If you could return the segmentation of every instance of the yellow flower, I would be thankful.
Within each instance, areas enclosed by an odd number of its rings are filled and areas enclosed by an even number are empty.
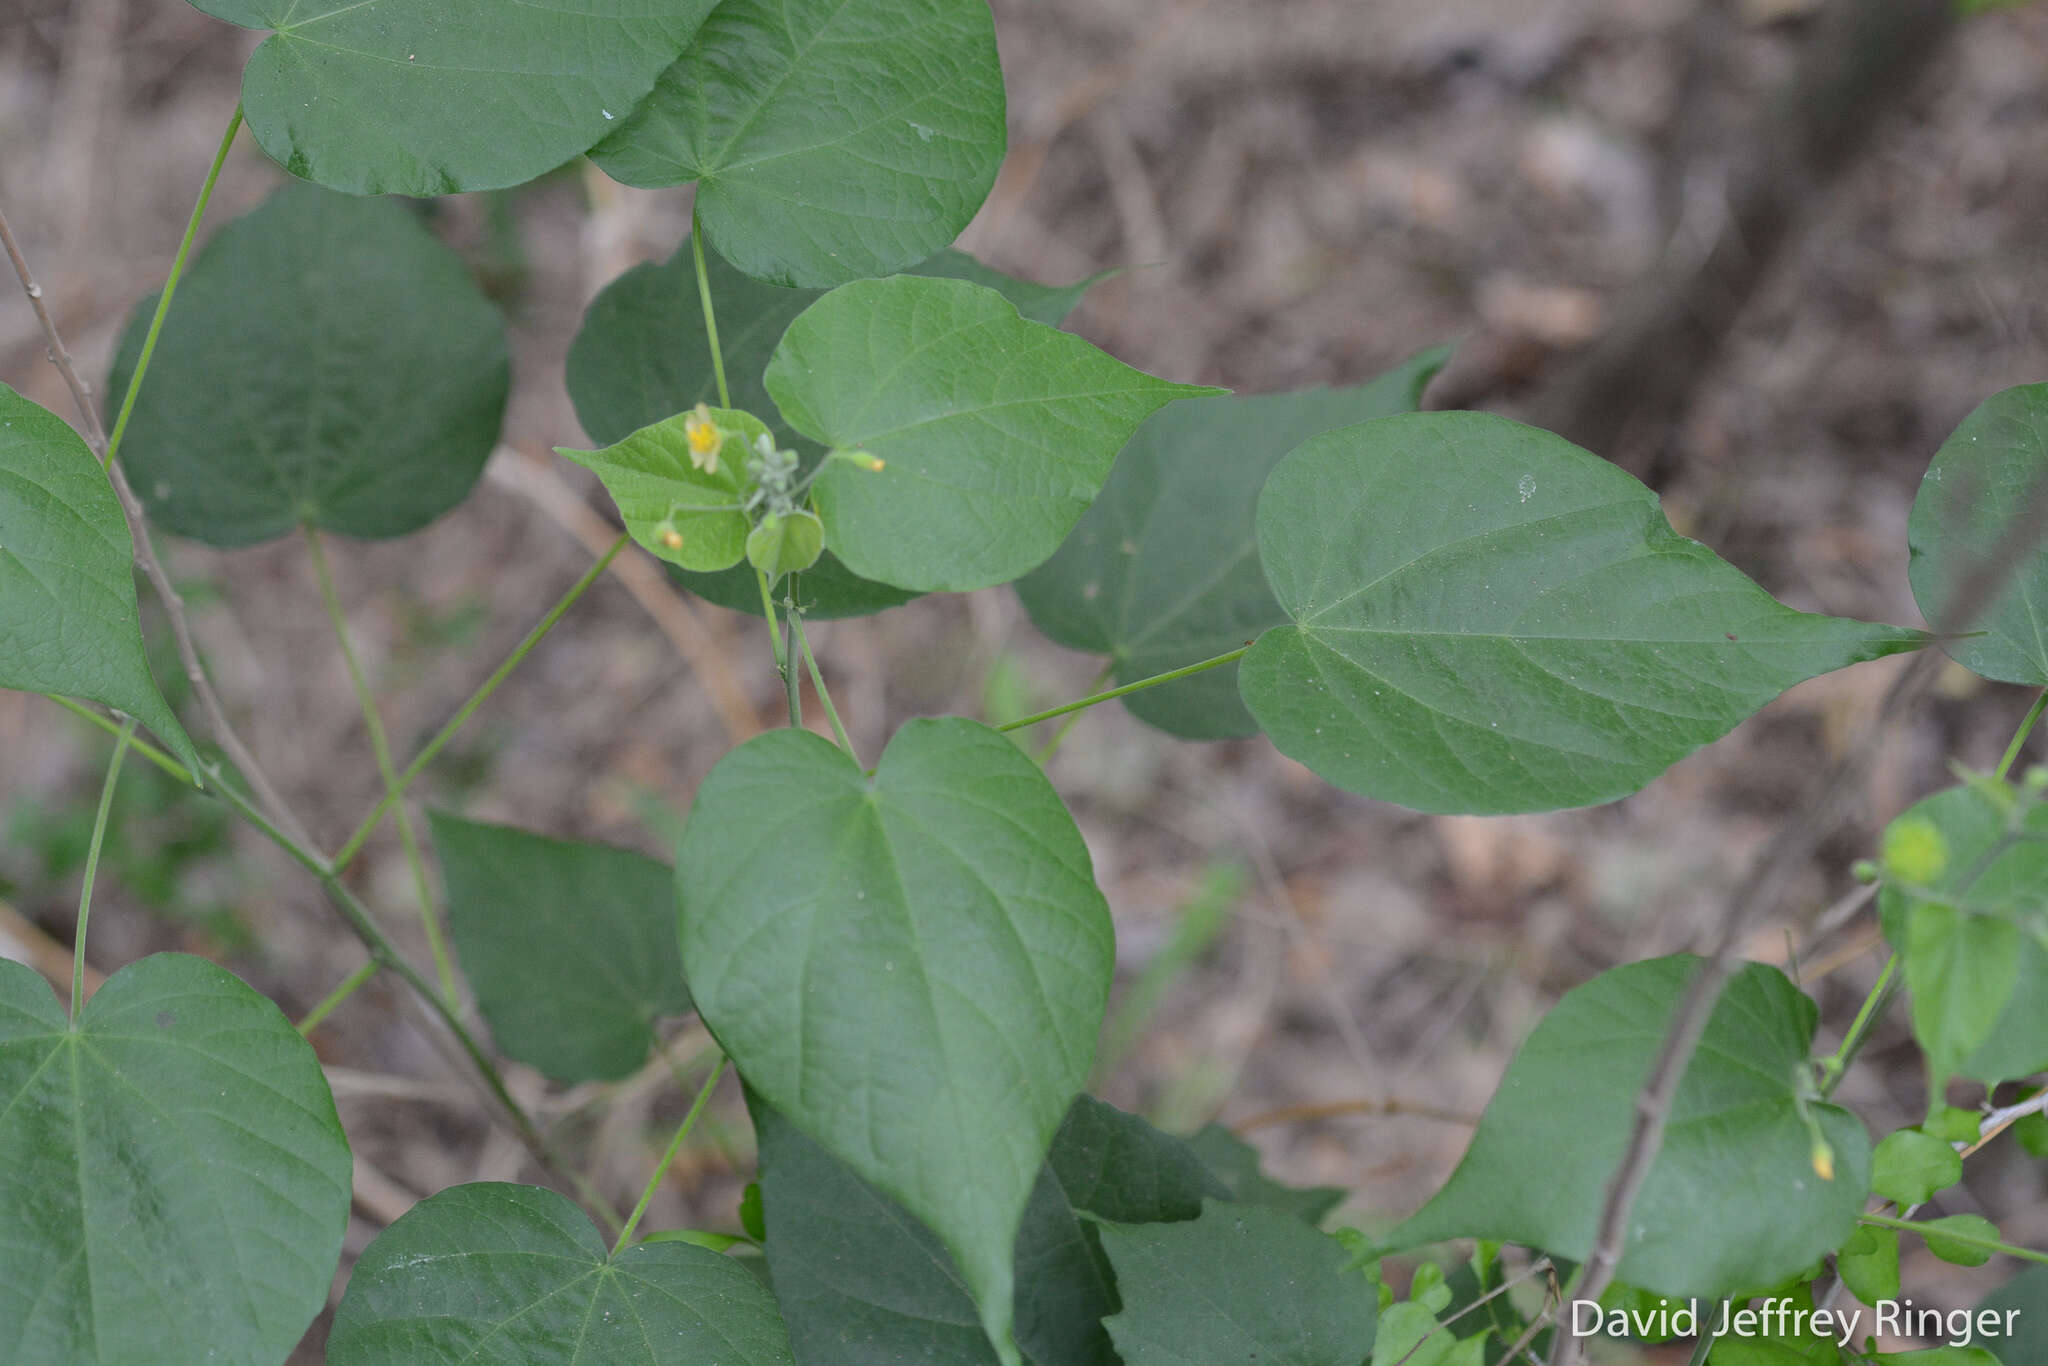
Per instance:
[[[693,467],[708,473],[716,473],[718,466],[718,456],[724,441],[724,434],[712,418],[707,404],[700,402],[692,413],[686,416],[684,426],[685,434]]]

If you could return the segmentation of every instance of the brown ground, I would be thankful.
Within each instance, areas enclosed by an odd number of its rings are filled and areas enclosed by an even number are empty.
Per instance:
[[[1364,379],[1424,343],[1465,339],[1446,390],[1462,404],[1515,410],[1602,327],[1618,290],[1659,258],[1671,145],[1700,145],[1709,171],[1790,60],[1803,0],[1743,0],[1725,68],[1674,134],[1693,0],[997,0],[1011,91],[1012,161],[964,244],[995,266],[1049,282],[1150,262],[1091,293],[1072,326],[1136,366],[1250,392]],[[1756,844],[1805,801],[1894,673],[1882,663],[1811,682],[1632,799],[1594,810],[1489,821],[1423,817],[1335,792],[1257,742],[1201,747],[1170,741],[1106,707],[1084,719],[1050,768],[1090,841],[1132,975],[1144,968],[1211,862],[1242,863],[1249,887],[1219,945],[1178,983],[1105,1094],[1175,1126],[1358,1097],[1477,1115],[1515,1044],[1558,992],[1615,962],[1694,946]],[[1796,606],[1914,624],[1903,529],[1919,471],[1950,426],[1994,389],[2048,377],[2048,10],[2033,6],[1973,20],[1792,253],[1702,383],[1665,499],[1674,516]],[[7,0],[0,21],[0,195],[73,348],[97,377],[131,301],[159,283],[253,40],[170,0]],[[714,608],[664,606],[669,634],[615,580],[596,589],[422,785],[424,800],[558,834],[656,848],[644,802],[680,807],[732,737],[706,681],[773,721],[777,694],[759,630]],[[581,472],[507,457],[460,510],[407,541],[334,547],[350,618],[400,752],[411,752],[588,560],[553,498]],[[168,546],[221,689],[272,775],[331,847],[375,797],[377,779],[299,544],[226,554]],[[217,955],[297,1017],[362,959],[311,884],[255,837],[204,835],[203,811],[137,811],[136,857],[102,886],[90,960],[102,970],[171,947]],[[448,230],[503,280],[520,350],[507,443],[527,457],[580,438],[560,372],[583,302],[621,268],[674,247],[688,199],[561,177],[512,197],[519,248],[493,244],[481,202],[455,202]],[[521,1175],[524,1161],[379,983],[319,1032],[363,1168],[351,1253],[414,1198],[460,1180]],[[1042,705],[1079,694],[1096,665],[1040,641],[1007,591],[924,601],[877,619],[813,631],[856,740],[868,754],[909,714],[979,710],[991,675],[1021,676]],[[0,893],[50,941],[68,947],[80,841],[106,744],[41,700],[0,693]],[[1785,931],[1843,892],[1876,822],[1945,781],[1944,760],[1995,761],[2027,698],[1956,674],[1884,743],[1865,821],[1830,842],[1755,954],[1782,962]],[[1350,1217],[1368,1227],[1415,1206],[1463,1145],[1458,1124],[1406,1116],[1290,1122],[1258,1131],[1278,1173],[1355,1190]],[[586,1105],[596,1180],[630,1200],[682,1103],[658,1069],[642,1084],[553,1094],[528,1075],[520,1087],[550,1115]],[[686,1156],[654,1219],[729,1226],[749,1160],[743,1115],[729,1095],[712,1138]],[[1881,960],[1864,917],[1803,952],[1831,1047]],[[2004,1214],[2009,1238],[2048,1239],[2042,1170],[1988,1155],[1944,1208]],[[1922,1081],[1895,1020],[1842,1093],[1877,1127],[1916,1119]],[[69,416],[25,304],[0,299],[0,379]],[[387,829],[352,878],[405,942],[420,948],[404,866]],[[252,206],[281,174],[245,138],[229,164],[210,223]],[[1913,1293],[1974,1299],[1984,1280],[1909,1264]],[[715,680],[681,662],[675,637],[708,651]],[[148,857],[198,829],[196,852]]]

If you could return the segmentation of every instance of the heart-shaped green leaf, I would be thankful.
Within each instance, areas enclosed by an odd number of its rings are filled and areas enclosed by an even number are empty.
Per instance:
[[[93,699],[131,714],[157,734],[194,773],[199,763],[190,740],[163,697],[150,673],[141,634],[133,572],[133,543],[120,505],[96,459],[75,432],[55,415],[0,384],[0,688]]]
[[[496,441],[510,381],[503,322],[455,257],[399,202],[348,197],[292,184],[219,232],[189,269],[163,330],[120,453],[152,520],[180,535],[222,548],[254,544],[307,524],[362,538],[392,537],[417,530],[461,501],[473,487]],[[155,307],[150,298],[132,316],[110,379],[109,406],[119,405]]]
[[[1909,577],[1915,598],[1929,621],[1940,624],[1950,599],[1997,546],[2048,475],[2048,382],[2005,389],[1981,403],[1940,447],[1922,481],[1908,521]],[[2048,684],[2048,544],[2037,537],[1988,605],[1969,626],[1980,633],[1942,647],[1967,668],[1989,679],[2039,686]]]
[[[787,575],[810,569],[819,560],[823,547],[823,527],[817,515],[800,508],[782,516],[771,512],[763,516],[747,537],[746,552],[749,565],[767,575],[772,584]]]
[[[353,1163],[319,1061],[274,1004],[216,965],[183,955],[159,953],[116,972],[85,1005],[74,1029],[47,984],[21,964],[0,959],[0,1208],[0,1357],[11,1366],[139,1366],[202,1361],[270,1366],[285,1359],[326,1300],[347,1221]]]
[[[1720,1296],[1775,1283],[1799,1273],[1846,1240],[1869,1189],[1872,1150],[1860,1120],[1836,1106],[1805,1102],[1833,1154],[1833,1180],[1818,1176],[1800,1094],[1818,1011],[1777,969],[1751,963],[1727,983],[1673,1100],[1660,1151],[1634,1206],[1619,1275],[1626,1283],[1668,1296]],[[1590,1253],[1607,1188],[1628,1141],[1636,1098],[1699,959],[1681,955],[1623,965],[1566,994],[1541,1022],[1510,1064],[1466,1154],[1445,1186],[1386,1240],[1389,1250],[1467,1236],[1514,1242],[1582,1262]]]
[[[1145,417],[1171,400],[1221,391],[1163,381],[1134,370],[1077,338],[1023,318],[999,293],[967,282],[900,276],[845,285],[821,298],[789,326],[766,373],[766,386],[792,428],[828,446],[869,451],[886,463],[879,472],[841,461],[826,466],[813,487],[830,546],[847,566],[864,577],[910,589],[964,591],[1013,579],[1051,556],[1099,491],[1118,450]]]
[[[1124,1366],[1227,1366],[1254,1361],[1264,1366],[1358,1366],[1376,1342],[1377,1288],[1352,1266],[1353,1254],[1335,1239],[1277,1210],[1210,1201],[1195,1221],[1135,1226],[1104,1222],[1099,1228],[1102,1244],[1114,1266],[1122,1309],[1106,1323]]]
[[[1088,1074],[1112,969],[1112,926],[1078,830],[1041,771],[1005,737],[973,722],[950,718],[906,723],[871,776],[831,744],[808,732],[785,728],[753,739],[722,759],[698,791],[677,856],[683,965],[701,1015],[753,1089],[790,1121],[933,1228],[956,1259],[990,1338],[1011,1364],[1012,1254],[1017,1230],[1051,1137]]]
[[[760,1142],[769,1267],[800,1361],[863,1366],[932,1358],[963,1366],[993,1366],[996,1356],[981,1328],[972,1298],[944,1246],[896,1202],[815,1143],[755,1096],[750,1098]],[[1182,1141],[1162,1133],[1142,1120],[1085,1095],[1078,1098],[1054,1138],[1017,1235],[1015,1306],[1018,1342],[1035,1366],[1114,1366],[1116,1358],[1100,1319],[1117,1308],[1113,1277],[1088,1215],[1132,1224],[1195,1218],[1205,1196],[1222,1196],[1222,1187]]]
[[[1886,830],[1887,877],[1878,902],[1885,936],[1903,956],[1915,1035],[1927,1055],[1934,1090],[1950,1075],[1993,1084],[2048,1069],[2048,805],[2031,803],[2011,826],[2019,796],[2005,785],[1964,784],[1938,792],[1902,812]]]
[[[552,839],[509,827],[474,823],[438,811],[431,815],[433,838],[447,885],[449,927],[466,976],[501,1051],[562,1081],[622,1078],[643,1065],[656,1040],[656,1022],[690,1009],[676,944],[674,875],[667,865],[628,850]]]
[[[743,471],[749,447],[768,430],[758,419],[743,411],[708,408],[701,417],[694,412],[670,417],[597,451],[556,447],[556,453],[597,473],[618,508],[628,532],[647,551],[684,569],[717,570],[737,565],[744,558],[751,525],[742,508],[749,480]],[[733,433],[705,465],[703,455],[693,456],[689,430],[706,419],[721,430]]]
[[[673,1362],[726,1366],[793,1366],[787,1336],[768,1290],[737,1261],[686,1241],[649,1241],[611,1256],[589,1219],[566,1198],[552,1191],[501,1182],[455,1186],[421,1202],[378,1236],[358,1259],[326,1346],[332,1366],[433,1366],[438,1363],[518,1362],[522,1366],[672,1366]]]
[[[252,132],[267,153],[294,175],[352,194],[438,195],[519,185],[571,160],[616,129],[688,42],[717,0],[673,0],[654,6],[635,0],[549,0],[508,5],[498,0],[261,0],[190,0],[201,11],[246,28],[276,30],[256,48],[243,73],[242,105]]]
[[[1287,457],[1269,478],[1258,512],[1261,563],[1292,624],[1267,631],[1240,666],[1241,695],[1276,746],[1340,787],[1425,811],[1485,814],[1552,809],[1603,802],[1635,792],[1684,755],[1720,736],[1794,683],[1857,662],[1920,647],[1922,632],[1793,611],[1706,548],[1673,532],[1652,492],[1615,466],[1551,434],[1488,414],[1453,412],[1393,416],[1315,437]]]
[[[1449,357],[1449,347],[1438,347],[1359,387],[1246,397],[1233,395],[1176,402],[1147,419],[1120,453],[1104,488],[1053,558],[1017,582],[1018,593],[1039,629],[1062,646],[1109,655],[1119,684],[1159,674],[1232,650],[1288,618],[1271,592],[1258,560],[1255,515],[1260,491],[1273,467],[1295,446],[1326,429],[1415,409],[1423,388]],[[1259,728],[1239,698],[1233,664],[1129,695],[1123,702],[1137,717],[1174,734],[1203,739],[1254,735]]]
[[[630,118],[590,154],[607,173],[627,184],[650,188],[699,181],[696,204],[708,238],[739,269],[759,279],[786,285],[827,286],[902,269],[953,241],[985,200],[1006,148],[1005,97],[992,19],[985,0],[724,0]]]

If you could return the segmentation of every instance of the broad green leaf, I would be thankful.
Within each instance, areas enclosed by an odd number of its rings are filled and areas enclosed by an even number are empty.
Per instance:
[[[1871,1191],[1903,1208],[1925,1203],[1935,1192],[1956,1184],[1962,1177],[1961,1157],[1949,1143],[1919,1131],[1908,1129],[1891,1133],[1878,1143],[1872,1155]]]
[[[1877,1353],[1870,1360],[1881,1366],[1994,1366],[2033,1365],[2026,1357],[2003,1358],[1982,1347],[1941,1346],[1932,1348],[1896,1353]]]
[[[992,1342],[1010,1356],[1013,1241],[1050,1139],[1087,1076],[1112,969],[1112,925],[1077,828],[1040,770],[1003,735],[965,719],[914,720],[899,730],[871,775],[817,735],[791,728],[756,737],[723,758],[700,787],[678,851],[682,959],[700,1014],[753,1089],[803,1131],[930,1225],[958,1261]]]
[[[2048,1361],[2048,1265],[2031,1264],[1978,1304],[1978,1311],[1991,1311],[1996,1315],[1999,1337],[1991,1344],[2004,1366],[2041,1366]]]
[[[1050,557],[1097,493],[1119,449],[1145,417],[1171,400],[1219,391],[1158,380],[1122,364],[1078,338],[1025,319],[997,292],[961,281],[901,276],[846,285],[822,297],[789,326],[766,373],[766,385],[790,426],[826,446],[865,450],[887,462],[879,473],[839,461],[826,466],[813,487],[829,543],[845,565],[864,577],[910,589],[965,591],[1013,579]]]
[[[1929,1251],[1937,1257],[1953,1264],[1969,1267],[1980,1266],[1989,1261],[1993,1252],[1972,1242],[1944,1236],[1949,1233],[1962,1234],[1973,1240],[2000,1241],[2000,1230],[1989,1219],[1973,1214],[1957,1214],[1916,1223],[1916,1229],[1922,1236]]]
[[[656,1021],[690,1009],[674,934],[676,898],[672,871],[657,861],[627,850],[556,840],[509,827],[476,823],[434,811],[431,833],[447,887],[449,930],[478,1005],[501,1052],[564,1082],[621,1078],[641,1067],[656,1041]]]
[[[1114,1267],[1123,1308],[1106,1325],[1125,1366],[1212,1366],[1257,1361],[1262,1366],[1358,1366],[1374,1343],[1378,1308],[1374,1287],[1350,1267],[1351,1254],[1336,1240],[1277,1210],[1208,1201],[1196,1221],[1135,1226],[1104,1222],[1098,1227],[1103,1245]]]
[[[316,1056],[273,1004],[216,965],[181,954],[157,954],[123,968],[91,996],[73,1029],[47,984],[21,964],[0,959],[0,1253],[0,1358],[13,1366],[143,1366],[200,1361],[272,1366],[285,1358],[323,1304],[340,1254],[350,1201],[352,1159]]]
[[[242,103],[251,131],[266,152],[293,175],[350,193],[430,196],[519,185],[571,160],[619,126],[686,44],[717,0],[579,0],[509,5],[493,0],[229,0],[191,0],[196,9],[245,28],[275,30],[253,53],[243,74]]]
[[[586,451],[557,446],[555,453],[596,473],[611,495],[633,540],[657,557],[688,570],[720,570],[739,564],[744,558],[751,525],[741,507],[750,481],[743,471],[749,446],[768,429],[755,417],[743,411],[713,408],[706,410],[719,428],[736,433],[704,468],[694,464],[685,428],[692,414],[679,414],[640,430],[605,448]]]
[[[739,1366],[791,1366],[787,1335],[768,1290],[736,1260],[683,1241],[648,1241],[612,1255],[587,1217],[567,1198],[550,1190],[505,1183],[476,1183],[449,1188],[417,1204],[376,1238],[358,1260],[335,1318],[327,1349],[331,1366],[431,1366],[435,1363],[517,1362],[522,1366],[662,1366],[681,1362]]]
[[[567,357],[567,385],[583,427],[597,441],[610,443],[700,403],[718,401],[688,240],[666,262],[634,266],[607,285],[592,302]],[[788,324],[825,291],[777,287],[754,281],[709,250],[706,263],[719,323],[721,348],[734,406],[766,419],[777,416],[762,381],[770,358]],[[992,287],[1016,304],[1025,317],[1057,327],[1093,281],[1058,288],[1007,277],[950,248],[911,268],[913,274],[965,279]],[[859,579],[827,550],[818,564],[797,578],[796,594],[811,619],[864,615],[909,601],[916,593]],[[760,598],[750,566],[702,576],[672,569],[677,582],[721,606],[759,616]],[[795,446],[812,466],[820,450],[783,427],[775,428],[779,441]]]
[[[1279,1210],[1314,1226],[1345,1200],[1348,1192],[1336,1187],[1293,1188],[1274,1181],[1262,1173],[1258,1151],[1225,1127],[1213,1123],[1205,1126],[1189,1139],[1191,1148],[1223,1184],[1232,1201]]]
[[[307,523],[362,539],[391,537],[417,530],[462,500],[474,485],[497,439],[510,382],[504,326],[456,256],[398,202],[344,197],[307,185],[288,185],[216,234],[187,271],[134,409],[120,455],[153,521],[173,532],[221,548],[259,543]],[[109,387],[109,407],[119,406],[154,309],[153,297],[139,304],[124,335]]]
[[[1909,576],[1915,599],[1930,622],[1940,625],[1949,600],[2001,541],[2011,520],[2024,508],[2042,479],[2048,479],[2048,383],[2009,388],[1980,403],[1938,450],[1921,484],[1908,520]],[[1966,667],[1987,678],[2036,686],[2048,685],[2048,543],[2036,538],[1991,603],[1969,626],[1982,634],[1948,643],[1942,648]]]
[[[1843,1244],[1869,1189],[1870,1143],[1860,1121],[1839,1107],[1812,1102],[1809,1109],[1835,1155],[1835,1178],[1825,1182],[1815,1172],[1799,1093],[1816,1020],[1815,1005],[1775,969],[1751,963],[1728,982],[1673,1101],[1660,1152],[1632,1209],[1632,1230],[1617,1274],[1629,1284],[1669,1296],[1722,1296],[1791,1277]],[[1590,1254],[1606,1187],[1625,1150],[1637,1095],[1699,959],[1683,955],[1625,964],[1564,995],[1513,1059],[1463,1160],[1441,1191],[1386,1239],[1389,1250],[1470,1235],[1514,1242],[1580,1261]]]
[[[1703,546],[1673,532],[1654,494],[1620,469],[1556,436],[1488,414],[1453,412],[1393,416],[1315,437],[1287,457],[1268,480],[1258,512],[1261,563],[1292,623],[1266,632],[1240,667],[1240,691],[1276,746],[1339,787],[1425,811],[1491,814],[1598,804],[1632,793],[1693,750],[1719,737],[1794,683],[1854,663],[1920,647],[1923,633],[1792,611]]]
[[[121,507],[95,457],[71,428],[53,414],[0,383],[0,688],[93,699],[128,713],[155,732],[195,774],[199,763],[191,742],[151,677],[141,634],[133,566],[133,543]]]
[[[1902,879],[1890,864],[1878,904],[1886,939],[1903,954],[1915,1035],[1926,1052],[1935,1088],[1948,1075],[1994,1084],[2048,1069],[2048,805],[2033,803],[2015,818],[2018,795],[2009,788],[1963,784],[1936,793],[1903,812],[1887,830],[1886,849],[1893,852],[1902,842],[1890,833],[1902,828],[1922,832],[1910,843],[1921,850],[1919,882]]]
[[[941,1243],[899,1204],[809,1139],[765,1103],[751,1097],[761,1150],[769,1264],[799,1362],[862,1366],[926,1359],[990,1366],[996,1361],[960,1273]],[[1115,1358],[1099,1319],[1118,1308],[1111,1273],[1092,1226],[1078,1212],[1135,1223],[1194,1218],[1203,1197],[1223,1191],[1182,1142],[1085,1094],[1078,1098],[1056,1135],[1026,1210],[1015,1248],[1017,1340],[1035,1366],[1114,1366]]]
[[[1866,1305],[1874,1307],[1897,1299],[1901,1290],[1899,1259],[1899,1235],[1897,1230],[1869,1225],[1858,1225],[1837,1253],[1836,1266],[1844,1286]]]
[[[741,271],[758,279],[791,286],[827,286],[902,269],[953,241],[987,197],[1006,149],[1005,97],[992,19],[985,0],[723,0],[643,104],[590,155],[609,175],[632,186],[655,187],[698,181],[696,203],[708,240]]]
[[[1361,386],[1258,396],[1221,396],[1176,403],[1148,418],[1119,455],[1101,494],[1052,558],[1017,583],[1018,593],[1039,629],[1062,646],[1110,655],[1116,682],[1132,682],[1224,653],[1287,620],[1259,565],[1255,519],[1259,493],[1275,464],[1302,441],[1335,427],[1415,409],[1425,384],[1447,361],[1450,348],[1438,346]],[[1254,735],[1259,728],[1239,698],[1235,664],[1130,695],[1123,704],[1141,719],[1177,735],[1203,739]]]

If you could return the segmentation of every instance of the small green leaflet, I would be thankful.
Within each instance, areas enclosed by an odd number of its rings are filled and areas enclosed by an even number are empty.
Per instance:
[[[1932,1195],[1961,1181],[1963,1173],[1960,1155],[1950,1143],[1916,1130],[1906,1129],[1893,1132],[1880,1141],[1873,1153],[1871,1186],[1873,1193],[1905,1209],[1925,1203]]]
[[[755,1096],[749,1096],[762,1153],[762,1199],[769,1266],[799,1360],[863,1366],[927,1359],[967,1366],[993,1366],[997,1358],[981,1328],[972,1298],[944,1245],[895,1201],[859,1176]],[[1054,1138],[1023,1218],[1015,1249],[1017,1338],[1034,1366],[1115,1366],[1116,1358],[1100,1319],[1117,1308],[1114,1278],[1088,1215],[1134,1224],[1194,1218],[1204,1197],[1224,1192],[1184,1142],[1085,1094],[1078,1098]]]
[[[841,462],[828,466],[812,488],[830,547],[855,574],[906,589],[964,591],[1008,581],[1051,556],[1099,491],[1118,450],[1146,416],[1173,399],[1222,392],[1160,380],[1124,365],[1080,339],[1025,319],[997,292],[967,282],[900,276],[840,286],[816,302],[790,325],[767,371],[766,385],[791,428],[830,447],[866,450],[887,463],[879,473]]]
[[[348,193],[429,196],[521,185],[574,158],[618,127],[682,50],[717,0],[520,0],[314,0],[191,0],[196,9],[242,27],[275,30],[253,53],[243,74],[242,105],[251,130],[265,151],[291,174]]]
[[[1123,1310],[1106,1323],[1124,1366],[1230,1366],[1254,1360],[1262,1366],[1358,1366],[1376,1341],[1377,1288],[1352,1266],[1352,1255],[1339,1241],[1279,1211],[1209,1200],[1195,1221],[1134,1226],[1105,1222],[1097,1227],[1115,1273]]]
[[[1015,585],[1038,629],[1063,646],[1110,655],[1117,684],[1159,674],[1233,650],[1287,619],[1259,567],[1255,518],[1259,493],[1275,464],[1302,441],[1331,428],[1415,409],[1424,386],[1449,358],[1448,346],[1419,353],[1393,370],[1357,387],[1254,396],[1229,395],[1176,402],[1148,418],[1122,450],[1102,491],[1054,556]],[[1259,728],[1239,698],[1235,664],[1129,695],[1123,703],[1137,717],[1178,736],[1205,739],[1255,735]]]
[[[2048,382],[2005,389],[1980,404],[1938,450],[1920,486],[1908,521],[1909,577],[1915,598],[1929,621],[1940,625],[1946,602],[2000,544],[2012,519],[2025,509],[2048,472]],[[1947,643],[1943,648],[1962,665],[1987,678],[2033,686],[2048,685],[2048,540],[2037,536],[1986,610],[1968,625],[1983,634]]]
[[[417,1204],[371,1243],[355,1266],[326,1347],[332,1366],[456,1366],[460,1363],[515,1362],[522,1366],[793,1366],[786,1332],[768,1290],[736,1260],[682,1240],[650,1240],[611,1255],[588,1218],[568,1198],[546,1189],[503,1183],[476,1183],[449,1188]]]
[[[557,446],[556,453],[597,473],[618,507],[626,527],[638,544],[658,557],[687,570],[722,570],[744,560],[751,524],[740,506],[746,494],[745,462],[752,443],[768,430],[758,419],[742,411],[711,408],[708,414],[719,427],[733,432],[708,469],[694,465],[685,428],[691,414],[679,414],[638,431],[603,449],[586,451]]]
[[[180,954],[157,954],[119,970],[86,1003],[74,1030],[49,986],[25,966],[0,958],[0,1175],[0,1359],[12,1366],[138,1366],[204,1361],[240,1366],[277,1366],[326,1302],[348,1219],[353,1161],[314,1051],[271,1002],[211,962]]]
[[[513,828],[469,822],[444,812],[432,812],[432,838],[446,880],[450,934],[495,1042],[504,1053],[564,1082],[623,1078],[643,1065],[656,1041],[656,1022],[690,1009],[675,939],[675,879],[667,865],[628,850],[557,840]]]
[[[1718,1296],[1771,1284],[1799,1273],[1847,1239],[1870,1186],[1871,1148],[1861,1122],[1840,1107],[1800,1099],[1818,1009],[1779,972],[1751,963],[1728,982],[1675,1097],[1658,1157],[1634,1206],[1631,1235],[1617,1274],[1627,1283],[1665,1296]],[[1634,1102],[1699,959],[1681,955],[1623,965],[1566,994],[1541,1022],[1510,1064],[1461,1163],[1441,1191],[1385,1240],[1388,1251],[1462,1236],[1514,1242],[1578,1261],[1589,1256],[1606,1188],[1627,1144]],[[1833,1149],[1834,1180],[1817,1176],[1802,1102]]]
[[[600,168],[624,183],[648,188],[698,181],[696,208],[709,241],[740,270],[757,279],[790,286],[828,286],[903,269],[953,241],[977,212],[993,183],[1006,147],[1005,98],[992,18],[985,0],[724,0],[630,118],[590,153]]]
[[[358,538],[389,538],[417,530],[461,501],[471,491],[497,439],[510,380],[503,322],[457,258],[398,201],[356,199],[295,183],[218,232],[189,269],[163,330],[120,453],[151,519],[166,530],[218,547],[253,545],[307,524]],[[137,305],[114,363],[107,403],[118,408],[155,308],[153,297]]]
[[[1243,700],[1278,747],[1339,787],[1424,811],[1493,814],[1597,804],[1635,792],[1680,758],[1723,734],[1796,682],[1854,663],[1920,647],[1923,632],[1792,611],[1702,545],[1675,534],[1651,491],[1611,464],[1551,434],[1488,414],[1449,412],[1392,416],[1315,437],[1288,456],[1268,479],[1257,513],[1261,562],[1290,623],[1266,632],[1240,666]]]
[[[566,380],[581,425],[597,441],[609,443],[717,396],[688,240],[666,262],[637,265],[610,282],[590,304],[568,354]],[[723,356],[734,407],[767,418],[775,413],[762,376],[787,325],[825,292],[765,285],[737,271],[714,251],[706,251],[707,278],[715,300]],[[1016,304],[1024,318],[1058,327],[1093,281],[1055,288],[1006,276],[949,247],[911,268],[909,274],[964,279],[995,289]],[[827,550],[818,563],[797,578],[794,591],[812,620],[867,614],[909,601],[916,593],[859,579]],[[689,590],[723,607],[759,616],[762,606],[751,566],[707,575],[670,571]],[[816,445],[780,427],[775,437],[803,454],[808,470],[820,453]]]
[[[1926,1053],[1935,1094],[1949,1075],[1993,1084],[2048,1069],[2048,806],[2034,800],[2020,809],[2021,796],[2004,783],[1949,787],[1917,803],[1892,821],[1885,843],[1894,853],[1878,903],[1886,939],[1902,953],[1915,1035]],[[1900,869],[1897,851],[1910,847],[1920,853],[1910,868]]]
[[[871,775],[821,737],[791,727],[755,737],[720,760],[697,793],[677,855],[683,967],[702,1017],[754,1091],[795,1125],[930,1226],[954,1256],[1002,1362],[1012,1366],[1013,1243],[1049,1143],[1088,1074],[1112,969],[1112,926],[1077,827],[1043,774],[1008,738],[971,721],[914,719],[899,730]]]
[[[0,384],[0,688],[92,699],[131,714],[157,734],[195,774],[200,767],[196,751],[151,676],[140,629],[130,530],[106,476],[85,443],[60,418]]]

